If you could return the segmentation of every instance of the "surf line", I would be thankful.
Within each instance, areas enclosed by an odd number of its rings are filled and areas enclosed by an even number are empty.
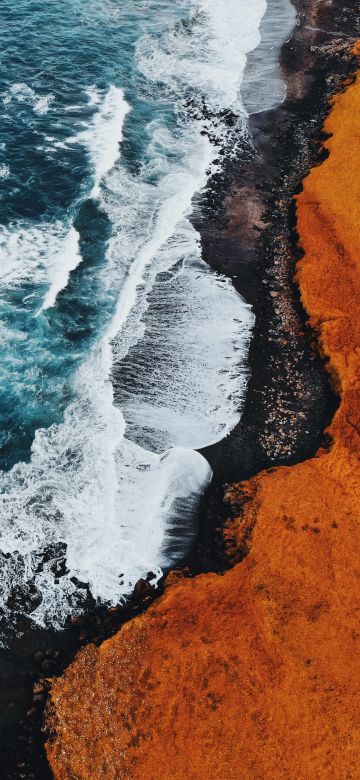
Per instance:
[[[95,200],[99,198],[101,181],[114,166],[120,156],[120,146],[123,139],[123,128],[126,117],[131,108],[124,98],[124,90],[111,84],[101,103],[96,90],[92,89],[88,90],[89,103],[96,106],[101,105],[97,109],[90,127],[67,139],[60,145],[65,146],[80,144],[87,148],[94,169],[92,188],[76,205],[77,210],[88,197]],[[53,277],[41,307],[37,312],[37,316],[55,305],[58,294],[67,286],[71,272],[76,269],[82,261],[80,249],[80,235],[71,223],[58,251],[49,260],[49,270]]]

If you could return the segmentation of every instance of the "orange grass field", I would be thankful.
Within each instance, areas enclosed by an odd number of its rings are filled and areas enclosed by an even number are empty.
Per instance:
[[[242,543],[244,529],[253,527],[249,555],[224,575],[209,574],[176,582],[146,613],[126,624],[119,633],[100,647],[87,646],[60,679],[53,681],[48,721],[52,734],[46,750],[56,780],[293,780],[353,780],[360,778],[360,246],[360,78],[337,96],[323,130],[332,136],[324,143],[330,157],[309,173],[297,201],[299,242],[305,252],[296,272],[303,302],[341,400],[329,430],[333,445],[302,464],[268,471],[243,484],[232,486],[227,497],[237,503],[244,490],[249,497],[239,518],[227,526],[230,550]]]

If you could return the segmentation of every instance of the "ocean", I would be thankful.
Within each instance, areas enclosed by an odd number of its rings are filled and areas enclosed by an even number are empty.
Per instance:
[[[154,584],[166,569],[185,555],[194,538],[198,503],[212,478],[211,468],[199,450],[224,438],[240,420],[247,382],[247,356],[254,318],[250,308],[228,279],[215,273],[202,258],[201,238],[193,223],[201,218],[201,194],[235,152],[237,143],[246,135],[248,112],[267,108],[284,97],[275,59],[278,47],[295,20],[287,0],[183,0],[37,0],[2,0],[0,38],[0,537],[0,627],[16,626],[19,615],[28,615],[36,624],[57,627],[82,609],[89,592],[96,601],[115,605],[131,592],[138,578],[148,576]]]

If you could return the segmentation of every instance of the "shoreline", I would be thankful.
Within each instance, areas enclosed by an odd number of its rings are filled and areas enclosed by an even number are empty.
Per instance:
[[[287,253],[294,248],[294,215],[285,210],[273,218],[276,223],[266,227],[261,226],[273,212],[280,167],[272,165],[274,137],[279,155],[286,138],[290,138],[300,118],[290,109],[301,104],[298,64],[310,45],[307,38],[301,47],[298,36],[309,20],[305,19],[295,32],[295,46],[299,48],[292,81],[295,98],[290,96],[279,107],[250,118],[253,137],[261,149],[262,159],[254,173],[254,160],[238,166],[235,177],[231,174],[233,192],[229,199],[231,221],[225,232],[214,220],[200,226],[205,260],[213,268],[231,277],[239,292],[257,308],[257,320],[250,352],[251,375],[242,419],[236,429],[221,443],[201,451],[214,469],[214,480],[201,505],[199,539],[192,553],[184,562],[191,572],[221,571],[228,566],[222,536],[214,530],[225,524],[230,508],[223,503],[223,484],[248,478],[261,470],[284,463],[290,464],[311,456],[325,440],[323,432],[334,413],[337,404],[316,349],[309,345],[310,336],[295,285],[291,282],[292,310],[284,314],[288,329],[278,328],[276,307],[281,301],[270,292],[283,293],[286,304],[289,294],[289,267],[285,277],[268,277],[272,262],[265,245],[276,240],[286,225]],[[61,672],[81,645],[89,641],[99,645],[106,636],[114,634],[120,627],[161,595],[161,589],[156,593],[144,582],[126,608],[111,612],[98,608],[59,637],[55,632],[33,632],[30,656],[24,639],[26,675],[33,674],[22,700],[27,702],[25,711],[36,710],[25,718],[16,741],[17,759],[17,767],[4,763],[2,777],[6,780],[23,776],[40,780],[51,778],[39,742],[46,685],[36,695],[41,699],[32,704],[30,692],[34,681]],[[284,199],[289,195],[295,180],[299,181],[318,156],[318,142],[329,99],[352,68],[351,64],[339,62],[335,54],[331,66],[327,55],[322,57],[318,54],[306,66],[311,69],[319,64],[320,74],[312,76],[314,82],[304,101],[308,103],[307,127],[310,137],[299,143],[297,164],[283,194]],[[299,410],[286,409],[269,421],[277,399],[272,397],[268,406],[264,408],[264,397],[286,355],[292,369],[291,359],[297,364],[299,351],[303,353],[302,368],[311,387],[311,397],[303,399],[306,416],[300,430],[292,416]],[[276,437],[284,412],[286,433],[281,452],[275,455],[269,437]],[[288,42],[283,48],[281,59],[284,75],[288,73],[292,53]],[[323,45],[330,35],[316,31],[313,38],[313,46]],[[260,231],[255,239],[250,227],[255,214]],[[276,352],[276,362],[269,373],[264,366]],[[293,163],[293,147],[283,161],[285,167]],[[266,191],[259,194],[259,187],[263,188],[266,169],[270,174]],[[322,90],[330,71],[335,81]],[[34,653],[45,653],[39,663],[33,661]],[[306,374],[309,356],[312,368],[310,378]],[[297,2],[299,13],[303,13],[305,2]],[[291,346],[282,343],[290,333]],[[241,188],[235,193],[236,183],[241,177]],[[261,426],[263,431],[262,444],[258,442]],[[308,142],[307,154],[300,158]],[[227,247],[229,262],[224,260]],[[335,2],[333,8],[345,5]],[[280,386],[287,383],[282,376]],[[14,742],[8,747],[14,752]],[[41,667],[48,662],[48,670]],[[315,108],[316,124],[312,112]]]
[[[358,470],[359,430],[355,417],[358,407],[358,349],[355,330],[360,316],[358,303],[357,176],[358,145],[350,156],[346,150],[353,129],[357,140],[360,124],[353,118],[360,99],[360,80],[353,78],[359,58],[336,45],[331,56],[345,55],[338,72],[345,89],[339,89],[319,140],[324,141],[324,149],[306,147],[315,153],[291,199],[297,210],[298,242],[295,260],[303,299],[321,351],[330,358],[330,376],[336,376],[339,404],[330,426],[331,444],[295,466],[269,469],[226,491],[235,515],[225,530],[233,565],[221,578],[215,573],[179,580],[173,572],[164,596],[99,648],[88,646],[52,687],[48,726],[51,732],[47,750],[57,780],[78,776],[85,780],[111,780],[114,776],[153,780],[158,776],[195,780],[205,776],[238,780],[239,770],[247,778],[355,777],[358,767],[358,666],[357,641],[358,577],[356,550],[360,548],[356,480]],[[338,180],[339,164],[345,175]],[[335,136],[327,140],[327,129]],[[246,549],[251,534],[251,550]]]
[[[250,116],[249,122],[255,153],[251,160],[240,167],[226,197],[229,223],[225,229],[215,219],[211,230],[202,230],[204,258],[213,269],[230,277],[236,289],[253,307],[256,319],[249,351],[250,376],[241,421],[222,442],[200,451],[213,468],[214,476],[202,503],[199,542],[188,562],[198,571],[227,566],[223,555],[221,534],[214,534],[214,513],[216,525],[225,523],[227,510],[222,501],[227,484],[250,478],[261,471],[281,465],[292,465],[312,457],[320,447],[329,444],[326,430],[336,410],[338,402],[300,300],[300,294],[294,278],[296,261],[301,256],[297,243],[293,195],[309,169],[321,159],[322,126],[328,111],[329,101],[353,70],[353,64],[344,62],[335,44],[332,55],[328,48],[329,39],[337,37],[334,20],[345,3],[335,2],[319,13],[319,30],[308,31],[308,4],[303,0],[293,0],[298,13],[298,23],[290,38],[282,47],[280,58],[281,71],[287,86],[287,96],[282,104],[268,111]],[[203,560],[203,569],[197,566],[196,560]],[[310,17],[314,20],[315,6],[314,2]]]

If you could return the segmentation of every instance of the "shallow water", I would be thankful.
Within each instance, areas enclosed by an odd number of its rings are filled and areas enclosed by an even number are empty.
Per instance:
[[[232,141],[224,115],[231,111],[238,135],[247,127],[241,89],[247,53],[260,43],[259,27],[266,8],[265,0],[178,0],[174,2],[99,0],[54,0],[46,4],[32,0],[4,0],[1,7],[0,134],[1,217],[0,234],[0,323],[1,335],[0,426],[1,606],[4,621],[16,624],[17,611],[24,611],[40,624],[61,625],[69,613],[80,609],[88,586],[94,598],[114,604],[131,590],[137,579],[151,571],[156,579],[164,568],[183,555],[193,536],[196,506],[212,475],[208,463],[196,450],[222,439],[239,421],[246,385],[246,357],[254,316],[228,280],[215,275],[202,259],[199,236],[190,221],[194,200],[216,168],[220,148],[229,155]]]

